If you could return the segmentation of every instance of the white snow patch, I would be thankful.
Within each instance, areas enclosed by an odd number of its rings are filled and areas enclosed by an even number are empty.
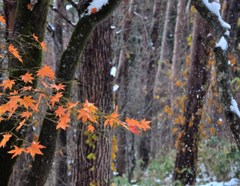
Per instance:
[[[66,5],[66,10],[69,10],[73,8],[73,6],[71,5]]]
[[[107,3],[108,5],[108,0],[93,0],[89,5],[87,9],[88,9],[88,13],[86,14],[90,15],[92,13],[92,9],[95,8],[96,8],[96,10],[97,12],[102,9],[102,7],[106,5]]]
[[[216,43],[216,47],[220,47],[222,50],[226,51],[228,47],[228,44],[224,36],[222,36],[219,41],[220,42]]]
[[[209,0],[203,0],[203,2],[205,5],[209,10],[210,11],[217,16],[219,21],[224,28],[229,29],[232,27],[229,24],[222,20],[222,18],[220,14],[221,5],[220,4],[219,0],[216,0],[211,3],[210,4]]]
[[[115,66],[113,66],[110,71],[110,75],[113,75],[111,76],[116,77],[116,73],[117,69]]]
[[[119,86],[120,85],[115,84],[113,87],[113,92],[116,92],[118,90]]]
[[[230,108],[232,112],[236,113],[238,116],[239,117],[240,117],[240,113],[237,102],[236,101],[234,98],[231,98],[231,104]]]
[[[240,184],[240,180],[236,178],[232,178],[230,181],[226,182],[212,182],[202,185],[199,186],[236,186]]]

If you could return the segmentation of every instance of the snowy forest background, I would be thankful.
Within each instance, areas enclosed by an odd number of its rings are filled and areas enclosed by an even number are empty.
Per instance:
[[[151,130],[136,135],[122,128],[111,129],[103,132],[99,129],[96,134],[103,137],[96,144],[98,151],[86,146],[87,140],[98,141],[94,138],[84,135],[78,121],[72,116],[71,128],[65,131],[58,132],[57,148],[54,152],[54,159],[49,174],[45,175],[47,182],[37,184],[46,186],[59,185],[139,185],[153,186],[162,185],[200,185],[215,181],[215,185],[231,180],[228,185],[240,185],[240,132],[239,111],[236,104],[240,102],[240,71],[238,63],[240,59],[240,0],[234,0],[194,0],[132,0],[114,1],[109,0],[107,6],[115,2],[120,2],[119,6],[111,12],[109,16],[98,24],[91,32],[83,52],[80,57],[80,64],[76,69],[71,90],[71,98],[83,101],[87,99],[106,111],[113,110],[117,104],[119,114],[124,118],[146,119],[151,122]],[[48,11],[44,34],[48,52],[43,52],[43,58],[42,63],[50,66],[58,72],[59,66],[63,52],[67,49],[72,33],[78,29],[79,20],[91,1],[81,0],[75,2],[71,0],[51,0],[46,4]],[[34,165],[29,157],[21,155],[14,165],[8,185],[32,185],[24,181]],[[7,19],[7,30],[1,30],[1,43],[7,43],[6,38],[14,38],[13,34],[17,1],[13,0],[2,0],[1,5],[1,14]],[[100,166],[92,160],[86,163],[87,156],[93,151],[96,155],[96,161],[104,162]],[[29,134],[27,138],[32,138],[40,134],[41,124],[35,131]],[[214,10],[203,8],[204,2],[215,3]],[[214,13],[220,2],[221,19]],[[2,70],[7,67],[7,60],[1,60]],[[1,70],[1,80],[6,76],[5,71]],[[39,1],[29,1],[33,6],[37,5]],[[0,173],[6,168],[0,165]],[[84,40],[78,39],[75,43],[80,43]],[[41,169],[38,180],[42,177]],[[41,115],[37,120],[42,121]],[[92,168],[91,163],[97,167]],[[90,23],[83,25],[87,27]],[[76,44],[76,47],[83,47]]]

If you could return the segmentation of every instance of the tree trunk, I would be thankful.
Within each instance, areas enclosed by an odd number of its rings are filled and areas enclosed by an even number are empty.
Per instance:
[[[116,78],[119,85],[119,91],[118,89],[117,100],[120,114],[121,113],[122,118],[126,117],[127,96],[128,92],[128,70],[129,56],[128,58],[129,48],[128,44],[129,38],[129,34],[131,30],[132,18],[132,10],[134,3],[133,5],[134,0],[130,0],[128,1],[124,1],[124,5],[125,9],[124,13],[123,26],[124,33],[123,34],[123,48],[121,48],[119,56],[118,71],[117,76]],[[126,148],[127,144],[126,135],[127,135],[124,129],[120,128],[118,128],[116,132],[117,137],[118,149],[116,161],[116,168],[119,176],[123,176],[124,173],[126,173],[126,156],[127,158],[126,151],[127,153]]]
[[[59,150],[56,156],[56,186],[65,186],[68,184],[67,165],[67,131],[61,130],[58,137],[57,143],[57,147]],[[63,54],[63,20],[61,16],[61,15],[65,15],[65,13],[64,0],[56,0],[55,3],[55,7],[57,8],[58,12],[59,13],[55,14],[54,21],[54,27],[55,29],[53,35],[54,42],[54,46],[55,60],[56,58],[55,65],[55,72],[58,73],[57,71],[59,68],[61,57],[62,52]]]
[[[175,163],[174,174],[174,181],[179,182],[184,185],[194,185],[196,181],[197,156],[198,150],[199,136],[199,132],[198,130],[202,112],[201,112],[203,105],[204,99],[207,89],[207,81],[208,79],[206,66],[208,61],[209,49],[207,40],[207,36],[209,32],[208,25],[201,17],[197,12],[196,16],[193,33],[193,42],[191,48],[191,60],[190,73],[188,81],[188,91],[187,102],[186,102],[184,115],[185,121],[181,126],[181,130],[178,136],[177,143],[177,148],[178,150]]]
[[[83,102],[88,99],[89,101],[93,103],[105,113],[111,113],[113,105],[112,98],[112,78],[110,74],[111,64],[110,65],[111,57],[111,48],[112,32],[110,27],[111,25],[111,18],[98,25],[94,31],[84,53],[80,69],[80,79],[79,96],[81,101]],[[106,185],[106,186],[110,185],[111,177],[111,154],[112,130],[108,128],[104,128],[102,121],[99,121],[99,126],[97,126],[96,132],[92,134],[86,131],[86,127],[81,122],[80,124],[78,136],[76,156],[76,164],[74,176],[74,181],[75,185],[80,185],[85,186],[94,185],[99,186]],[[89,154],[94,154],[94,158],[88,158]],[[92,143],[88,143],[89,140],[92,140]]]
[[[179,104],[175,104],[179,102],[183,93],[183,87],[181,86],[177,86],[177,82],[182,82],[183,80],[182,73],[182,65],[184,64],[186,55],[187,41],[187,14],[186,16],[187,1],[185,0],[180,0],[182,1],[178,1],[177,12],[177,16],[175,28],[174,39],[174,45],[172,61],[171,74],[171,83],[170,87],[171,91],[171,107],[172,119],[171,123],[174,124],[178,125],[181,123],[175,123],[175,118],[177,118],[181,115],[183,114],[184,110],[182,110],[182,106]],[[175,140],[175,135],[173,138],[173,143]]]

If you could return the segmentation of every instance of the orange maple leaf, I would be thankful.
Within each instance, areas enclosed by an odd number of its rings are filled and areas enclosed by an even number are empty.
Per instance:
[[[87,126],[87,131],[91,132],[92,134],[95,130],[95,129],[91,124]]]
[[[137,134],[139,134],[139,131],[136,126],[130,126],[129,129],[132,133]]]
[[[56,130],[57,129],[62,128],[63,130],[67,130],[65,129],[70,126],[67,124],[71,121],[70,118],[70,112],[67,112],[65,115],[61,116],[57,124]]]
[[[9,52],[21,62],[23,63],[23,61],[20,55],[19,54],[18,50],[11,44],[10,44],[8,48]]]
[[[120,115],[115,112],[110,115],[108,116],[105,116],[106,119],[104,123],[104,127],[105,126],[109,124],[112,128],[115,122],[117,125],[122,123],[121,122],[118,118],[119,116]]]
[[[6,21],[4,17],[2,16],[0,16],[0,22],[5,25],[6,25]]]
[[[145,131],[151,128],[149,125],[151,122],[152,121],[146,121],[146,119],[144,119],[140,121],[140,126],[139,124],[140,128],[141,129]]]
[[[26,118],[27,119],[32,116],[32,112],[26,111],[24,112],[23,112],[20,114],[21,118]]]
[[[61,117],[65,115],[65,113],[66,109],[64,108],[62,107],[64,106],[58,106],[58,108],[59,109],[55,110],[55,115],[59,117]]]
[[[32,75],[32,74],[27,72],[25,75],[20,76],[22,80],[26,83],[29,83],[27,82],[32,83],[33,78],[34,79]]]
[[[47,77],[52,80],[55,79],[55,75],[52,69],[48,65],[44,65],[42,68],[37,71],[37,76],[41,76],[42,78]]]
[[[44,41],[42,41],[41,43],[40,41],[40,45],[42,49],[42,50],[47,51],[47,49],[46,45]]]
[[[25,118],[24,120],[20,122],[18,127],[16,128],[16,132],[17,131],[25,124],[26,120]]]
[[[0,143],[0,147],[3,147],[4,148],[6,144],[12,136],[12,134],[7,134],[3,135],[3,138]]]
[[[83,123],[87,122],[88,120],[93,123],[98,123],[97,121],[97,117],[93,114],[95,113],[89,112],[90,111],[85,109],[81,109],[79,110],[78,111],[78,119],[81,119]]]
[[[26,109],[31,108],[32,110],[36,110],[36,107],[34,103],[36,103],[36,101],[32,99],[32,96],[24,96],[22,100],[21,101],[21,105],[23,105]]]
[[[73,103],[75,102],[68,102],[67,106],[67,110],[70,110],[74,108],[78,105],[79,102]]]
[[[57,91],[66,89],[64,87],[66,86],[61,83],[57,85],[55,84],[51,84],[50,87],[56,89]]]
[[[50,101],[52,105],[52,107],[54,107],[55,103],[60,101],[60,98],[64,95],[60,92],[57,92],[56,95],[50,96]]]
[[[24,148],[20,148],[14,145],[14,149],[10,151],[8,151],[9,154],[13,154],[12,158],[11,156],[12,160],[15,156],[22,154],[22,152],[25,152],[25,149]]]
[[[45,146],[41,145],[40,146],[40,142],[36,142],[34,141],[30,144],[32,145],[26,148],[26,152],[28,153],[34,158],[36,154],[43,155],[43,154],[40,149],[45,148],[47,148]]]
[[[6,79],[8,80],[4,80],[1,85],[4,89],[4,90],[8,88],[10,91],[12,88],[12,87],[15,83],[15,81],[14,80]]]

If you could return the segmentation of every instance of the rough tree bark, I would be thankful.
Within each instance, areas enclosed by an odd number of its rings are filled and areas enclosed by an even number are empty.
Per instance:
[[[112,38],[111,19],[108,19],[96,27],[85,50],[84,54],[81,61],[79,83],[80,81],[79,90],[79,96],[81,103],[88,99],[88,100],[96,105],[99,109],[105,113],[109,113],[113,110],[112,83],[113,78],[110,74],[111,64],[110,65],[111,57],[111,44]],[[77,185],[87,186],[92,185],[100,186],[101,185],[110,185],[111,175],[111,153],[112,129],[104,128],[102,121],[99,121],[99,125],[96,130],[95,134],[91,134],[90,132],[86,132],[86,126],[80,122],[77,144],[76,161],[77,159],[74,176],[74,183]],[[87,158],[92,152],[96,158]],[[87,141],[92,140],[92,144],[88,144]],[[96,139],[91,139],[95,135]]]
[[[144,108],[147,110],[144,117],[148,120],[153,120],[153,93],[154,83],[156,72],[157,62],[159,58],[160,37],[159,37],[161,30],[161,26],[162,16],[164,11],[163,10],[164,3],[158,0],[155,0],[153,6],[153,15],[151,25],[151,33],[150,37],[152,44],[148,58],[146,61],[146,87],[147,93],[145,97],[144,104]],[[152,135],[152,131],[148,131],[147,133],[143,134],[144,135],[140,138],[139,149],[139,157],[141,160],[140,167],[142,171],[145,171],[148,166],[150,159],[151,145]]]
[[[127,94],[128,92],[128,65],[129,61],[128,52],[129,48],[128,43],[129,35],[132,22],[132,16],[133,16],[132,12],[133,4],[134,0],[130,0],[128,1],[124,1],[124,6],[125,8],[123,22],[123,46],[120,51],[119,58],[118,69],[117,78],[116,76],[117,81],[120,86],[118,91],[117,98],[120,113],[121,112],[122,117],[126,117]],[[124,129],[120,128],[116,131],[118,145],[118,149],[116,163],[116,168],[119,176],[122,176],[125,172],[126,174],[126,147],[127,143],[126,136],[127,135]]]
[[[206,66],[208,61],[209,50],[209,46],[207,41],[207,37],[209,30],[207,24],[200,15],[196,13],[193,32],[193,40],[191,48],[191,57],[190,72],[188,80],[188,88],[187,101],[185,105],[185,109],[184,114],[185,122],[180,126],[181,130],[178,137],[177,142],[177,154],[175,163],[174,174],[174,179],[175,183],[179,182],[184,185],[194,185],[196,180],[196,172],[197,158],[199,137],[199,133],[198,128],[201,118],[201,111],[203,106],[204,100],[205,95],[207,90],[207,86],[208,74]]]

